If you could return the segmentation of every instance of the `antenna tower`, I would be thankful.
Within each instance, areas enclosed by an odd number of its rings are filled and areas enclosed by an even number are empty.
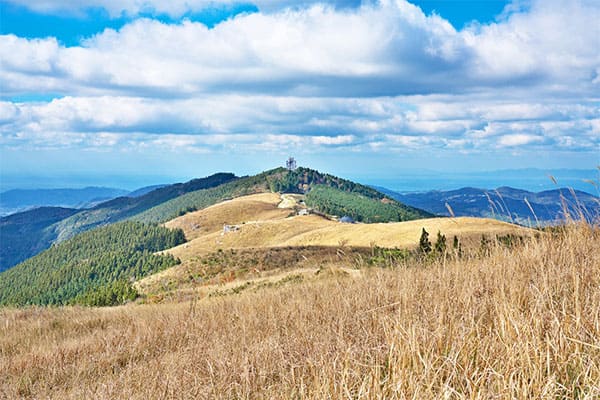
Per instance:
[[[292,157],[289,157],[287,161],[286,162],[286,168],[291,171],[295,170],[297,168],[297,164],[296,160]]]

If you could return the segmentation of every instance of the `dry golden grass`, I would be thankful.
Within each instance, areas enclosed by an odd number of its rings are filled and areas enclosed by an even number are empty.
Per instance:
[[[292,204],[287,198],[274,193],[263,193],[241,197],[220,203],[202,210],[186,214],[166,223],[167,228],[182,228],[189,242],[168,251],[185,261],[189,257],[219,249],[238,248],[296,246],[337,246],[342,242],[349,246],[368,247],[375,244],[382,247],[411,247],[417,244],[423,227],[434,235],[438,230],[448,236],[457,235],[464,237],[479,236],[483,233],[491,235],[513,233],[527,234],[529,230],[515,225],[492,219],[466,217],[450,218],[435,218],[395,223],[359,224],[343,224],[314,215],[289,217],[291,209],[277,207],[284,202]],[[238,225],[240,230],[223,234],[223,225]]]
[[[202,257],[220,250],[232,250],[243,251],[253,249],[264,251],[274,250],[281,247],[301,249],[307,247],[328,247],[336,249],[341,247],[362,248],[377,246],[388,248],[416,248],[423,227],[431,234],[431,239],[435,242],[435,235],[439,230],[446,235],[451,242],[453,235],[459,236],[463,244],[478,243],[482,234],[492,237],[509,233],[526,236],[532,234],[532,230],[492,219],[463,217],[455,218],[435,218],[395,223],[363,224],[344,224],[328,220],[318,216],[311,215],[251,222],[240,226],[238,231],[222,234],[222,231],[200,235],[189,242],[166,251],[181,260],[181,264],[145,278],[138,283],[145,292],[151,292],[162,286],[164,282],[174,279],[179,280],[183,275],[187,276],[189,271],[199,270],[198,262]]]
[[[315,215],[289,217],[292,210],[280,206],[291,207],[296,203],[297,195],[282,195],[271,193],[262,193],[236,198],[177,218],[165,224],[167,227],[183,229],[189,242],[167,251],[182,261],[182,264],[146,278],[139,283],[139,287],[145,292],[152,292],[163,286],[164,282],[171,280],[179,280],[190,271],[198,270],[198,259],[217,250],[242,249],[265,249],[279,247],[327,246],[337,248],[341,245],[353,247],[371,247],[375,245],[388,248],[411,248],[417,245],[423,227],[434,237],[439,230],[450,239],[456,234],[464,244],[474,240],[478,241],[482,234],[490,236],[512,234],[529,235],[532,230],[492,219],[462,217],[456,218],[435,218],[395,223],[363,224],[343,224]],[[239,230],[223,234],[223,225],[238,225]]]
[[[169,228],[179,228],[183,230],[188,240],[192,240],[213,233],[221,233],[224,224],[239,224],[251,221],[266,221],[286,218],[290,214],[291,210],[287,208],[279,208],[278,205],[283,202],[281,195],[274,193],[261,193],[236,198],[216,204],[198,211],[192,212],[176,218],[166,223],[165,226]]]
[[[311,271],[335,268],[342,268],[355,270],[361,266],[376,264],[373,260],[377,249],[373,248],[325,247],[281,247],[225,250],[186,259],[182,265],[153,275],[135,283],[136,290],[146,296],[144,302],[180,301],[191,296],[204,295],[222,290],[223,284],[244,285],[250,282],[282,278],[297,270]],[[378,267],[392,265],[396,259],[376,259]]]
[[[544,235],[526,242],[522,248],[493,247],[488,256],[404,266],[393,270],[368,269],[359,278],[334,275],[325,278],[186,303],[155,305],[131,305],[107,309],[74,308],[10,310],[0,310],[0,398],[115,399],[275,398],[504,399],[600,398],[600,234],[586,226],[577,226],[557,235]]]

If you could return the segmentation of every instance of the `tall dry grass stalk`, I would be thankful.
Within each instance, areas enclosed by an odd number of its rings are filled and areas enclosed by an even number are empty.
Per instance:
[[[0,311],[0,398],[187,399],[205,398],[448,399],[550,399],[565,398],[596,399],[600,397],[600,233],[585,225],[574,225],[555,235],[546,234],[517,248],[493,247],[489,256],[385,270],[370,269],[359,278],[333,276],[328,279],[189,303],[156,305],[131,305],[109,309],[61,308]]]

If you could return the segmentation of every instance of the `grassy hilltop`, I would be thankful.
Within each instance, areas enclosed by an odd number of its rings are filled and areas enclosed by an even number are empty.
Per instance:
[[[238,178],[232,174],[222,173],[180,184],[160,188],[135,198],[123,197],[111,200],[90,209],[81,211],[66,209],[67,213],[60,213],[52,218],[40,218],[54,209],[41,209],[10,217],[2,221],[10,230],[2,229],[3,241],[11,244],[3,247],[3,254],[9,250],[15,253],[43,250],[55,241],[54,246],[0,274],[0,305],[53,304],[115,304],[137,297],[132,283],[150,274],[175,265],[179,261],[169,256],[152,254],[178,245],[186,241],[183,236],[155,225],[226,200],[254,193],[273,193],[278,192],[307,193],[306,202],[316,210],[331,214],[351,215],[361,222],[398,221],[424,217],[430,215],[402,204],[368,187],[310,169],[300,168],[294,171],[279,168],[253,176]],[[158,246],[156,238],[147,238],[147,232],[152,232],[156,237],[167,238]],[[129,222],[117,224],[124,220]]]

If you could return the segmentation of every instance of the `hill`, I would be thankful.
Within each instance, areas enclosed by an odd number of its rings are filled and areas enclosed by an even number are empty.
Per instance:
[[[224,200],[255,193],[282,192],[307,193],[306,202],[313,208],[329,214],[349,215],[359,221],[376,222],[401,221],[432,216],[429,213],[404,205],[373,189],[347,180],[306,168],[289,171],[283,168],[277,168],[260,174],[239,178],[229,173],[221,173],[183,183],[161,187],[137,197],[120,197],[100,204],[92,208],[80,211],[54,222],[50,225],[40,225],[33,219],[20,218],[21,226],[15,226],[9,239],[16,243],[14,256],[6,259],[3,265],[9,267],[20,261],[32,256],[54,243],[58,243],[73,237],[77,234],[101,226],[125,220],[132,220],[149,223],[161,223],[188,212],[204,208]],[[32,237],[36,238],[35,247],[30,244]]]
[[[135,216],[134,219],[146,222],[164,222],[189,211],[198,210],[225,200],[254,193],[294,193],[303,194],[308,193],[306,201],[314,208],[322,212],[341,216],[351,213],[358,220],[369,222],[383,222],[407,220],[428,217],[432,217],[430,213],[405,205],[376,190],[366,186],[328,174],[307,168],[300,167],[292,171],[281,168],[270,170],[257,175],[240,178],[235,181],[207,190],[192,192],[166,202]],[[375,212],[379,212],[379,207],[387,211],[380,216],[373,214],[374,210],[367,206],[376,207]]]
[[[238,178],[230,174],[218,174],[186,183],[160,188],[136,198],[118,198],[84,211],[66,210],[42,221],[39,216],[50,212],[41,210],[11,217],[11,240],[20,245],[21,254],[13,254],[12,261],[17,256],[38,251],[58,240],[59,244],[38,255],[23,262],[0,275],[1,304],[64,304],[72,301],[85,302],[98,296],[98,289],[107,297],[111,290],[126,290],[128,277],[142,278],[148,271],[156,271],[173,262],[174,258],[167,254],[167,261],[154,259],[148,252],[164,250],[170,246],[152,246],[140,240],[145,238],[146,223],[162,222],[178,215],[196,215],[193,210],[200,209],[200,214],[210,216],[212,223],[201,222],[203,229],[210,229],[209,235],[202,239],[210,242],[222,231],[224,222],[235,220],[257,221],[246,226],[240,233],[241,237],[249,237],[232,247],[302,246],[305,241],[308,245],[329,246],[340,242],[340,233],[335,230],[329,234],[329,239],[311,237],[299,238],[299,233],[307,234],[336,223],[324,217],[324,213],[348,214],[360,221],[397,221],[430,215],[401,204],[370,188],[339,178],[307,169],[291,171],[280,168],[253,176]],[[298,209],[309,205],[319,216],[310,216],[299,221],[288,217]],[[296,193],[287,195],[288,207],[280,207],[281,197],[276,190]],[[249,193],[259,193],[253,203],[243,196]],[[25,232],[30,233],[29,241],[18,239]],[[125,225],[115,223],[124,219],[136,220]],[[263,222],[268,229],[255,231]],[[190,248],[197,252],[198,239]],[[226,215],[219,215],[218,209],[226,209]],[[294,195],[302,202],[302,206],[294,200]],[[178,228],[172,224],[166,225],[170,228]],[[190,238],[195,236],[187,229]],[[111,244],[108,238],[118,241]],[[166,235],[166,231],[155,234]],[[105,286],[115,284],[117,288]],[[364,232],[363,238],[370,237]]]
[[[101,187],[88,187],[80,189],[16,189],[7,191],[0,193],[0,215],[6,215],[27,210],[32,208],[54,206],[52,207],[75,208],[81,208],[90,207],[103,201],[126,195],[127,191],[120,189]]]
[[[385,193],[403,203],[426,210],[435,214],[449,216],[450,212],[445,204],[449,204],[455,216],[469,216],[491,218],[496,218],[525,225],[550,225],[562,222],[566,219],[565,209],[568,211],[570,218],[579,219],[583,218],[591,222],[600,216],[600,198],[585,192],[563,188],[539,192],[533,192],[507,187],[502,187],[492,190],[465,187],[458,190],[400,194],[381,188]]]
[[[280,259],[287,270],[307,265],[306,256],[312,260],[308,265],[322,265],[331,254],[318,249],[327,248],[345,251],[352,249],[366,249],[370,255],[375,247],[386,248],[415,249],[423,227],[434,236],[439,230],[450,239],[456,235],[463,245],[474,244],[479,245],[482,233],[490,237],[511,235],[530,236],[532,231],[511,224],[491,219],[469,218],[433,218],[393,223],[345,224],[321,215],[297,215],[296,209],[300,208],[305,197],[301,195],[293,196],[274,193],[261,193],[231,199],[194,212],[187,213],[166,223],[165,227],[183,230],[188,242],[165,252],[181,260],[181,265],[144,279],[136,285],[143,293],[155,293],[165,287],[174,287],[174,291],[185,288],[190,276],[212,276],[214,269],[207,275],[207,266],[214,264],[215,256],[219,261],[219,272],[229,271],[228,263],[242,264],[236,254],[248,254],[247,261],[240,269],[251,270],[256,268],[261,251]],[[315,257],[315,250],[326,257]]]
[[[181,244],[185,239],[182,231],[147,225],[135,222],[125,222],[89,231],[57,245],[0,274],[0,305],[56,305],[74,303],[96,305],[109,305],[122,302],[129,298],[135,298],[135,293],[130,285],[132,281],[176,264],[176,259],[167,255],[156,255],[152,253]]]
[[[32,210],[14,214],[0,218],[0,272],[44,250],[54,237],[52,229],[49,228],[56,223],[77,213],[80,210],[58,207],[40,207]]]

